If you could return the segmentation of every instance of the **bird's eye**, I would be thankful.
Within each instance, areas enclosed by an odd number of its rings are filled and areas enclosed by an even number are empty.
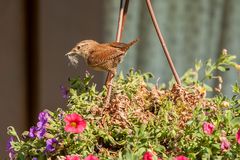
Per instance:
[[[78,51],[80,48],[80,46],[77,46]]]

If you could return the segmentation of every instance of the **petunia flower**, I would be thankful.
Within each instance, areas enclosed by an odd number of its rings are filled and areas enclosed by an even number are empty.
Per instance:
[[[49,113],[45,111],[41,112],[40,112],[38,116],[39,121],[43,123],[48,121],[49,115]]]
[[[212,123],[204,122],[203,126],[203,130],[205,134],[211,135],[213,132],[215,128],[215,127]]]
[[[236,138],[239,145],[240,144],[240,128],[236,134]]]
[[[153,154],[151,152],[147,151],[148,152],[145,152],[143,156],[143,160],[153,160]]]
[[[9,153],[9,157],[10,159],[14,159],[15,155],[15,151],[12,147],[12,144],[11,144],[13,141],[13,137],[11,136],[7,142],[7,152]]]
[[[29,131],[28,137],[29,136],[31,138],[39,137],[37,138],[42,139],[44,136],[46,132],[46,129],[44,128],[40,128],[33,126],[32,126]]]
[[[41,129],[37,130],[36,135],[39,139],[42,139],[44,136],[46,132],[46,129],[44,128],[39,128]]]
[[[58,119],[62,121],[64,118],[65,111],[64,113],[64,111],[60,111],[60,113],[58,115]]]
[[[221,150],[225,152],[229,150],[230,149],[230,145],[231,145],[229,141],[228,141],[226,137],[222,137],[220,138],[221,142]]]
[[[98,158],[90,154],[91,155],[89,155],[83,160],[100,160]]]
[[[34,126],[32,126],[29,130],[29,134],[27,135],[31,138],[35,138],[36,136],[37,128]]]
[[[63,98],[63,99],[67,99],[68,98],[69,90],[65,88],[67,87],[64,87],[62,84],[60,87],[61,94]]]
[[[40,129],[45,128],[46,125],[50,116],[48,112],[44,111],[45,112],[40,112],[38,116],[38,120],[39,120],[37,124],[37,126],[38,130],[42,130]]]
[[[188,158],[182,155],[175,157],[174,160],[188,160]]]
[[[71,113],[73,114],[68,114],[64,119],[64,120],[66,123],[65,128],[64,128],[66,132],[76,133],[80,133],[83,132],[86,127],[86,122],[80,115],[76,113]]]
[[[75,155],[70,156],[69,154],[68,157],[67,155],[65,160],[80,160],[79,156]]]
[[[58,144],[58,141],[54,138],[50,139],[49,138],[46,142],[46,151],[52,152],[55,151],[56,148]]]
[[[38,116],[38,120],[39,120],[36,127],[34,126],[33,126],[30,128],[28,136],[31,138],[35,138],[36,137],[40,139],[42,139],[44,136],[46,132],[46,125],[50,116],[48,112],[40,112]]]
[[[38,129],[45,128],[46,123],[47,125],[47,120],[42,120],[44,121],[38,121],[37,123],[37,127]]]

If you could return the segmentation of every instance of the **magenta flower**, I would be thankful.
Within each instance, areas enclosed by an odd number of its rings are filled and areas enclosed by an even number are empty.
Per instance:
[[[75,155],[71,156],[68,155],[68,157],[67,155],[65,160],[80,160],[79,156]]]
[[[83,160],[100,160],[98,158],[90,154],[91,155],[89,155]]]
[[[203,130],[205,134],[211,135],[213,132],[215,127],[212,123],[204,122],[203,126]]]
[[[71,113],[73,114],[68,114],[64,119],[65,123],[66,121],[65,131],[68,132],[75,133],[79,133],[83,132],[86,127],[86,121],[83,119],[82,118],[79,114],[75,113]]]
[[[182,155],[175,157],[174,160],[188,160],[188,158]]]
[[[239,145],[240,144],[240,128],[236,134],[236,138]]]
[[[148,152],[145,152],[143,156],[143,160],[153,160],[153,154],[151,152],[147,151]]]
[[[229,141],[228,141],[226,137],[222,137],[220,138],[221,142],[221,150],[225,152],[229,150],[230,149],[230,145],[231,145]]]

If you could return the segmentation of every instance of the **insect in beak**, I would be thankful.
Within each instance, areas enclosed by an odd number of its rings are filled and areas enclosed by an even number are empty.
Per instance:
[[[66,52],[65,56],[70,56],[75,53],[71,51],[67,53]]]

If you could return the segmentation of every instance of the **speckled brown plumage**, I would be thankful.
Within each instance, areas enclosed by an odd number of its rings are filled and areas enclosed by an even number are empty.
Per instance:
[[[122,43],[118,42],[106,43],[101,44],[95,41],[91,40],[86,40],[82,41],[75,46],[70,52],[66,54],[69,58],[72,64],[74,65],[78,63],[78,60],[79,56],[83,57],[85,61],[88,65],[96,70],[108,71],[115,75],[116,70],[117,66],[122,60],[126,53],[128,49],[138,41],[138,39],[135,40],[129,43]]]

